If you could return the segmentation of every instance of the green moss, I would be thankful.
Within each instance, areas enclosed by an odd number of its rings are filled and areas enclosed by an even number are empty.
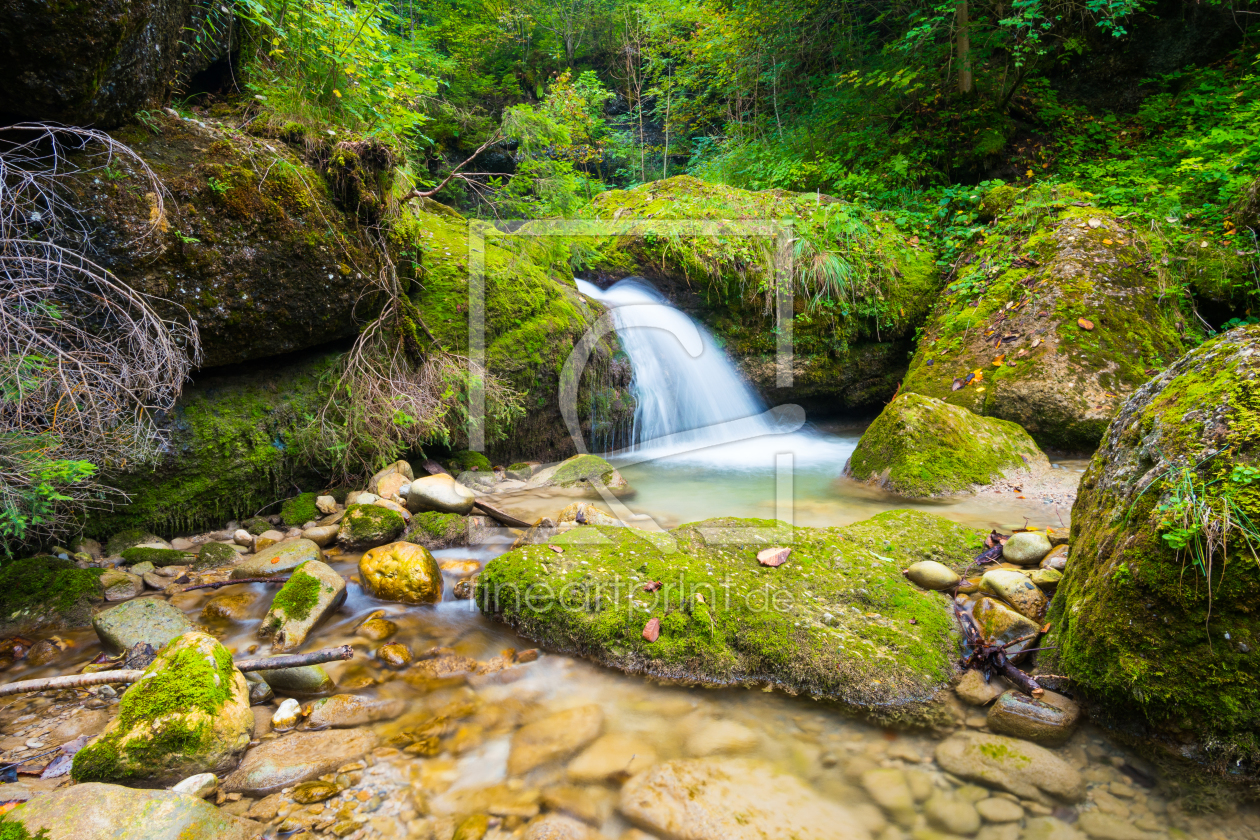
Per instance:
[[[49,836],[47,829],[41,829],[34,835],[30,834],[21,822],[8,818],[0,818],[0,840],[47,840]]]
[[[304,572],[305,562],[297,567],[273,599],[272,609],[282,611],[288,619],[303,621],[308,618],[312,610],[316,606],[322,585],[318,579]]]
[[[910,586],[899,571],[919,559],[935,559],[961,568],[982,546],[983,533],[919,511],[893,511],[843,529],[794,528],[769,520],[712,519],[659,534],[628,528],[585,526],[555,537],[560,555],[543,545],[518,548],[490,562],[479,577],[476,598],[484,611],[547,647],[585,655],[622,670],[717,685],[766,681],[793,691],[833,699],[886,721],[924,722],[928,702],[953,674],[959,643],[947,599]],[[769,544],[791,546],[791,559],[776,570],[758,565],[754,555]],[[662,621],[661,637],[653,644],[642,638],[643,626],[654,616]],[[642,591],[649,580],[665,584],[656,594]]]
[[[145,562],[150,562],[156,567],[161,567],[175,565],[188,565],[194,560],[193,556],[187,552],[171,549],[133,547],[123,551],[121,557],[123,565],[130,566]]]
[[[405,530],[405,522],[398,513],[378,505],[369,504],[349,506],[342,520],[338,540],[347,546],[356,547],[379,545],[396,539]]]
[[[985,742],[979,746],[979,751],[986,756],[997,761],[1017,763],[1023,765],[1031,764],[1031,760],[1027,756],[1012,749],[1005,744]]]
[[[242,528],[252,535],[258,536],[269,530],[273,530],[273,526],[268,519],[261,517],[253,517],[242,522]]]
[[[965,409],[917,394],[905,393],[890,403],[865,432],[850,459],[848,470],[858,480],[876,479],[885,488],[904,495],[926,497],[967,491],[974,485],[985,485],[1009,471],[1045,463],[1045,457],[1025,431],[1014,423],[975,415]]]
[[[286,500],[282,506],[280,514],[283,522],[290,527],[299,526],[311,521],[318,520],[321,515],[316,506],[317,493],[307,492]]]
[[[483,453],[465,450],[456,452],[447,458],[446,463],[447,469],[456,475],[461,472],[470,470],[487,471],[492,470],[492,464]]]
[[[506,469],[513,471],[527,470],[531,468],[531,464],[524,462],[518,462],[510,465]]]
[[[426,511],[414,515],[408,530],[408,535],[418,531],[431,539],[439,541],[448,541],[463,534],[466,528],[467,519],[459,514]]]
[[[193,565],[199,569],[216,567],[234,564],[240,556],[236,551],[226,544],[217,542],[210,542],[202,545],[193,561]]]
[[[98,581],[104,570],[98,568],[80,569],[73,561],[49,556],[36,557],[9,561],[0,567],[0,621],[15,621],[26,615],[32,616],[49,614],[66,616],[80,609],[90,600],[99,597],[100,589]]]
[[[570,487],[585,482],[607,484],[611,478],[614,468],[605,460],[595,455],[580,455],[563,463],[552,476],[552,481],[556,484],[563,487]]]
[[[105,556],[119,556],[124,550],[136,545],[154,540],[156,536],[145,530],[138,528],[130,528],[112,535],[108,540],[105,547]]]

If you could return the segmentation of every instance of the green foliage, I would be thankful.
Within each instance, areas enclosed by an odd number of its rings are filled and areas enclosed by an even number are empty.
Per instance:
[[[4,817],[0,822],[0,840],[46,840],[49,836],[47,829],[41,829],[34,835],[30,834],[21,822]]]
[[[103,493],[92,481],[97,471],[96,466],[86,461],[61,459],[49,456],[50,444],[39,438],[9,437],[0,440],[0,544],[5,555],[11,556],[22,547],[56,535],[77,521],[83,498],[94,496],[100,499]]]

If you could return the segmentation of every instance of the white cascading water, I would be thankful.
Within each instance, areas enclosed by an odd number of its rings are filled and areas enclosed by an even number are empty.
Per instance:
[[[852,447],[808,431],[800,431],[805,416],[798,406],[784,406],[769,411],[707,331],[674,307],[646,280],[628,277],[603,291],[588,281],[576,280],[578,291],[610,308],[619,340],[633,368],[632,389],[637,401],[630,447],[619,454],[639,460],[664,457],[675,462],[702,462],[732,467],[768,467],[767,455],[789,451],[828,463],[843,462]]]

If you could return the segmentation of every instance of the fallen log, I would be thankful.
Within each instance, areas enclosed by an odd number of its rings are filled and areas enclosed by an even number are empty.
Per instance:
[[[203,589],[218,588],[237,584],[261,582],[268,583],[284,583],[290,578],[286,577],[253,577],[251,578],[229,579],[225,580],[199,584],[186,587],[181,591],[186,592]]]
[[[14,682],[0,686],[0,697],[44,691],[87,688],[95,685],[136,682],[143,674],[144,670],[121,669],[114,670]],[[234,665],[243,672],[284,669],[353,658],[354,652],[351,646],[345,645],[340,647],[305,653],[235,661]]]
[[[481,500],[475,500],[474,506],[499,522],[510,527],[525,529],[532,527],[530,524],[511,515],[500,509]]]

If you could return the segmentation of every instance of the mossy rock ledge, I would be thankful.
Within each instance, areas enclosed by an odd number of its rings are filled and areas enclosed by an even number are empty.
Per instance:
[[[1043,645],[1057,648],[1040,663],[1049,672],[1066,674],[1096,701],[1093,716],[1155,755],[1254,785],[1260,780],[1260,617],[1260,569],[1247,539],[1232,525],[1211,560],[1212,588],[1186,551],[1177,552],[1164,537],[1185,537],[1201,546],[1200,538],[1179,531],[1175,510],[1190,486],[1217,524],[1227,503],[1235,526],[1245,518],[1260,525],[1260,482],[1251,479],[1260,462],[1260,327],[1238,328],[1186,355],[1160,376],[1138,390],[1119,413],[1082,479],[1072,516],[1071,558],[1047,619],[1055,628]]]
[[[901,390],[935,397],[978,413],[1020,423],[1041,446],[1077,451],[1094,449],[1124,400],[1155,372],[1169,366],[1194,342],[1186,333],[1188,321],[1172,298],[1162,295],[1148,245],[1130,225],[1110,211],[1091,205],[1091,195],[1071,188],[1042,186],[1020,193],[991,225],[982,243],[962,259],[956,280],[941,294]]]
[[[810,529],[771,520],[721,518],[683,525],[666,534],[592,524],[556,535],[549,545],[524,545],[490,562],[479,576],[476,598],[483,612],[547,647],[580,655],[626,672],[710,686],[772,684],[786,691],[826,699],[890,725],[923,725],[941,722],[943,711],[933,700],[955,673],[961,639],[947,597],[919,590],[904,579],[900,570],[918,560],[934,559],[961,570],[982,548],[983,533],[924,512],[897,510],[842,528]],[[775,569],[758,564],[756,553],[769,546],[791,547],[790,560]],[[659,621],[659,638],[648,642],[643,632],[653,619]],[[656,592],[643,591],[651,581],[664,584]]]
[[[966,409],[916,394],[904,393],[891,402],[865,432],[844,470],[858,481],[872,482],[894,493],[911,497],[929,497],[966,493],[975,486],[988,484],[1002,476],[1018,470],[1040,471],[1049,468],[1048,460],[1025,430],[1015,423],[976,415]]]

